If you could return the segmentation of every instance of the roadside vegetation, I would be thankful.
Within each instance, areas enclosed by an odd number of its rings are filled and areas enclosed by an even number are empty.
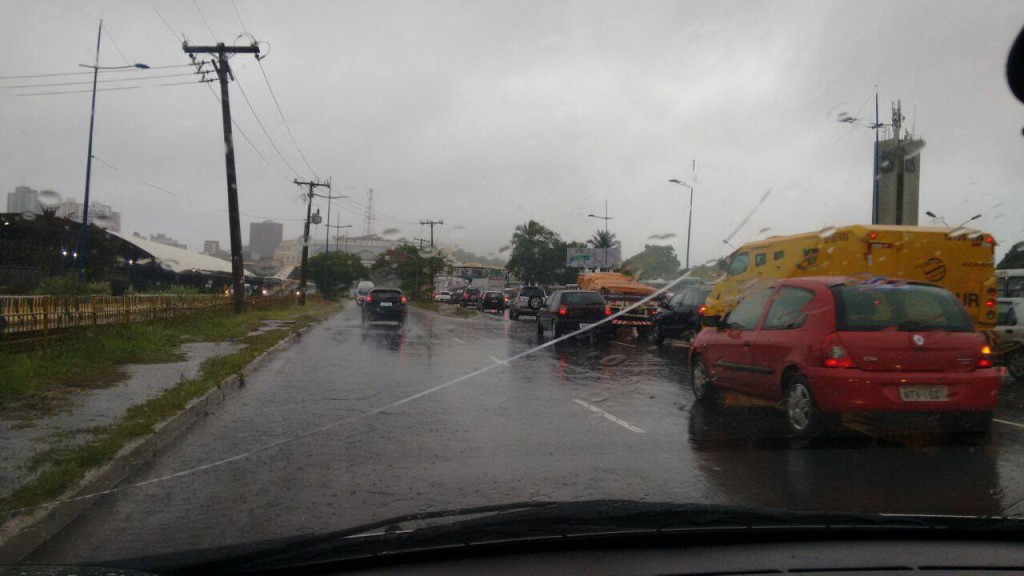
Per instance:
[[[203,395],[225,379],[242,371],[250,362],[287,336],[314,322],[339,311],[342,304],[312,299],[305,308],[293,307],[277,310],[251,312],[241,316],[211,313],[173,319],[151,324],[92,331],[78,339],[60,342],[34,353],[23,354],[30,359],[11,370],[9,362],[18,354],[0,353],[3,409],[26,415],[31,411],[38,414],[40,406],[53,410],[55,398],[65,398],[74,391],[91,386],[109,386],[120,373],[117,365],[130,362],[160,362],[175,358],[173,350],[186,341],[211,341],[237,338],[245,347],[232,354],[211,358],[202,363],[197,378],[185,380],[154,398],[131,407],[113,423],[84,431],[89,437],[85,442],[68,447],[53,448],[36,456],[30,466],[33,479],[0,501],[0,513],[39,505],[55,499],[82,479],[89,470],[107,462],[128,443],[152,432],[155,426],[182,411],[190,401]],[[277,329],[250,335],[265,320],[290,320],[294,322]]]

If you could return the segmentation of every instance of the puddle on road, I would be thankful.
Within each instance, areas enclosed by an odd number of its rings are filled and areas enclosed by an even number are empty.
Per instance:
[[[25,422],[0,419],[0,444],[4,447],[0,454],[0,497],[18,486],[25,478],[26,472],[23,468],[36,454],[58,446],[72,446],[88,438],[85,429],[112,423],[131,406],[149,400],[182,380],[196,378],[202,362],[212,357],[227,355],[242,349],[243,344],[232,342],[196,342],[182,345],[179,350],[185,357],[184,361],[161,364],[131,364],[123,366],[127,378],[109,388],[95,389],[75,394],[62,412],[54,416],[38,418]]]

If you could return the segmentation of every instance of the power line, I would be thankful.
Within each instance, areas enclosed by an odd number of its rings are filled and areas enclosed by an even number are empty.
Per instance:
[[[176,40],[184,40],[184,35],[182,34],[180,38],[160,12],[157,9],[151,0],[146,0],[151,8],[161,20],[168,30]]]
[[[108,27],[103,30],[106,35],[108,39],[112,44],[126,65],[130,65],[131,64],[125,56],[119,46],[110,33]]]
[[[0,80],[9,80],[67,76],[86,75],[92,75],[93,71],[84,71],[80,72],[46,73],[42,74],[16,75],[0,76]],[[133,72],[137,73],[146,71],[146,69],[142,69],[134,68],[128,68],[116,70],[100,70],[99,72],[104,75],[119,72]],[[178,65],[151,66],[147,69],[149,70],[191,67],[194,64],[182,64]]]
[[[275,151],[289,169],[297,176],[300,174],[298,173],[287,160],[276,145],[262,122],[259,118],[247,95],[236,75],[235,78],[236,84],[239,88],[239,90],[252,113],[254,118]]]
[[[199,7],[197,0],[193,0],[193,4],[200,16],[205,25],[207,30],[211,36],[211,38],[216,38],[216,36],[212,30],[208,21],[203,13]]]
[[[243,31],[244,32],[248,33],[244,23],[236,5],[234,0],[231,0],[231,4],[238,19]]]
[[[16,96],[21,97],[33,96],[54,95],[68,94],[89,93],[94,91],[90,89],[84,90],[62,91],[28,93],[16,94]],[[137,86],[130,86],[126,87],[118,87],[97,89],[96,91],[115,91],[135,89],[140,88]]]
[[[268,77],[262,64],[262,60],[256,60],[261,71],[267,87],[270,93],[284,125],[289,136],[296,148],[305,165],[316,178],[319,178],[315,171],[310,165],[297,141],[294,136],[290,127],[283,113],[283,111],[274,91],[273,90]]]
[[[232,123],[242,137],[263,161],[265,163],[269,165],[269,161],[267,159],[258,149],[242,129],[234,118],[232,118]],[[220,103],[220,99],[208,82],[207,85],[211,94],[219,104]]]
[[[8,86],[0,86],[0,90],[4,90],[28,88],[53,87],[79,85],[92,85],[94,81],[77,81],[75,82],[49,83]],[[198,73],[185,73],[183,74],[175,74],[137,77],[114,79],[97,80],[96,83],[125,82],[132,82],[144,80],[191,76]]]

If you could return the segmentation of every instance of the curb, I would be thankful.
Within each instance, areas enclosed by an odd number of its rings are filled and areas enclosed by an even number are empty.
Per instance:
[[[0,563],[17,563],[38,547],[56,535],[94,503],[95,499],[80,497],[112,489],[142,463],[152,460],[160,450],[178,437],[196,422],[211,413],[230,395],[244,386],[246,377],[262,367],[275,355],[290,347],[310,330],[334,316],[333,314],[302,328],[278,342],[258,356],[237,374],[229,376],[203,395],[190,401],[182,411],[157,425],[150,435],[128,442],[108,463],[89,471],[79,483],[57,498],[59,502],[49,506],[43,504],[38,512],[20,516],[0,525]]]

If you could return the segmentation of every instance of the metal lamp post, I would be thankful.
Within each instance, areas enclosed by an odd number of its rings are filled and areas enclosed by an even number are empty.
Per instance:
[[[88,237],[87,232],[90,195],[92,153],[98,74],[98,70],[111,70],[131,68],[149,69],[148,65],[140,63],[131,65],[112,67],[102,67],[98,65],[102,30],[102,20],[100,20],[97,41],[95,60],[94,65],[88,65],[80,64],[80,66],[92,69],[94,73],[93,78],[91,109],[88,143],[87,167],[82,214],[81,233],[78,251],[81,255],[79,262],[79,281],[84,280],[85,267],[87,258],[87,245]]]
[[[604,265],[608,266],[608,245],[610,242],[610,238],[608,234],[608,220],[613,219],[608,216],[608,204],[606,199],[605,204],[605,213],[604,217],[593,214],[588,214],[588,217],[604,220],[605,228]]]
[[[926,211],[925,214],[930,217],[936,220],[940,220],[947,228],[949,227],[948,223],[943,217],[939,216],[934,213],[930,211]]]
[[[668,182],[676,184],[689,189],[690,191],[689,213],[688,218],[686,254],[686,269],[690,269],[690,248],[691,234],[693,206],[693,199],[694,187],[678,179],[672,179]]]

